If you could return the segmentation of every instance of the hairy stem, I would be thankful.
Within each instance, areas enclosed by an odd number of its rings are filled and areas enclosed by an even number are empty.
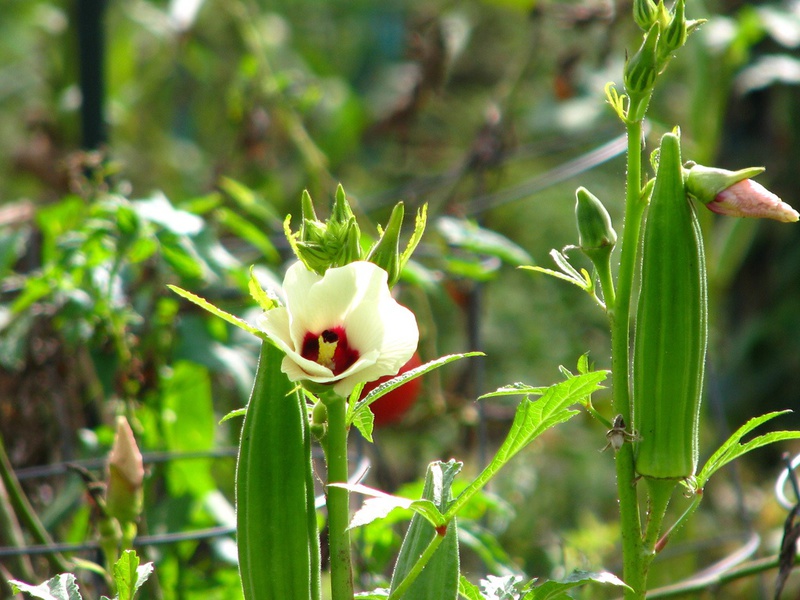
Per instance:
[[[332,600],[352,600],[354,596],[353,576],[351,558],[350,534],[347,528],[349,523],[349,492],[345,489],[328,485],[327,490],[327,503],[329,528]],[[328,472],[328,483],[347,483],[348,477],[346,410],[345,399],[333,394],[321,398],[327,409],[328,419],[328,429],[325,446]]]
[[[629,379],[630,355],[631,302],[642,219],[646,201],[641,198],[642,121],[627,121],[628,146],[627,153],[627,176],[625,214],[616,297],[608,312],[611,327],[613,394],[613,409],[615,414],[620,414],[628,425],[632,424]],[[626,600],[643,598],[646,590],[646,570],[642,547],[642,535],[638,501],[635,484],[636,479],[632,444],[624,444],[616,456],[616,467],[623,549],[623,578],[631,589],[625,592]]]

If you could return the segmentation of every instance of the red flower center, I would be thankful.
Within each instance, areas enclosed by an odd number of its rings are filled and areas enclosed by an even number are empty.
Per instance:
[[[342,327],[334,327],[326,330],[319,334],[308,332],[304,336],[301,353],[303,357],[330,369],[334,375],[339,375],[357,361],[360,355],[356,349],[349,346],[345,332]]]

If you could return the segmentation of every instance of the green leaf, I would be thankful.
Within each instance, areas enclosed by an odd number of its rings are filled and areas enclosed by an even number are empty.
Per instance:
[[[352,493],[357,493],[368,497],[358,511],[354,514],[348,527],[350,529],[368,524],[377,519],[386,517],[392,510],[399,508],[411,510],[425,518],[434,527],[439,527],[445,524],[445,520],[441,512],[433,501],[428,499],[413,500],[389,494],[361,484],[334,483],[329,486],[346,489]]]
[[[162,424],[167,451],[175,452],[194,452],[211,450],[214,445],[216,421],[214,414],[210,378],[206,367],[189,361],[179,361],[174,365],[170,375],[162,383]],[[167,479],[172,495],[177,496],[187,492],[198,498],[216,487],[211,471],[212,463],[211,459],[195,459],[190,461],[172,461],[167,466],[170,475]]]
[[[800,439],[800,431],[778,431],[765,434],[752,439],[742,444],[741,439],[750,432],[762,424],[779,416],[792,412],[791,410],[784,410],[767,413],[761,416],[752,418],[731,435],[722,445],[708,460],[696,477],[693,487],[697,489],[702,489],[714,473],[731,461],[753,450],[776,442],[793,439]]]
[[[594,283],[591,277],[585,269],[581,269],[580,272],[573,267],[567,258],[563,253],[554,249],[549,253],[560,269],[560,271],[556,271],[536,266],[520,266],[521,269],[529,270],[546,274],[571,283],[579,287],[588,293],[594,294]]]
[[[535,587],[523,596],[522,600],[561,600],[567,598],[572,598],[566,592],[567,590],[584,585],[588,583],[597,583],[605,585],[611,585],[630,589],[626,584],[613,574],[608,572],[597,572],[575,571],[563,581],[548,581],[539,586]]]
[[[270,240],[269,236],[265,234],[261,227],[244,218],[232,210],[222,207],[216,210],[215,216],[222,225],[226,227],[238,237],[248,242],[260,251],[266,259],[272,262],[277,262],[280,258],[279,254],[275,247]]]
[[[175,208],[163,193],[157,192],[151,199],[133,201],[132,204],[138,216],[158,225],[177,236],[189,236],[198,234],[203,228],[205,224],[202,218],[186,211]]]
[[[237,409],[233,410],[228,413],[221,419],[220,418],[219,425],[233,418],[241,417],[245,416],[247,411],[247,407]]]
[[[479,587],[470,582],[462,575],[459,580],[459,587],[458,591],[460,595],[468,600],[486,600],[486,599],[481,592]]]
[[[261,287],[260,283],[255,275],[253,267],[251,265],[248,285],[249,291],[251,296],[264,311],[268,311],[274,308],[278,305],[277,299],[272,296]]]
[[[526,398],[518,407],[508,435],[492,460],[476,479],[460,494],[444,517],[451,518],[518,452],[542,433],[557,424],[568,420],[579,411],[568,408],[572,405],[583,401],[594,392],[602,388],[601,384],[607,377],[609,371],[596,371],[580,375],[550,386],[538,400],[532,401]]]
[[[543,395],[548,389],[548,387],[537,387],[528,385],[521,382],[517,382],[499,388],[495,391],[484,394],[478,397],[478,400],[495,397],[519,395]]]
[[[70,573],[57,575],[40,585],[35,586],[16,580],[9,580],[14,593],[22,592],[41,600],[82,600],[74,575]]]
[[[358,429],[361,434],[368,442],[372,443],[373,439],[372,435],[374,426],[374,414],[368,406],[366,406],[361,409],[357,410],[353,416],[353,425]]]
[[[403,600],[456,600],[458,593],[459,571],[459,559],[457,523],[454,518],[441,520],[442,526],[446,523],[446,531],[442,532],[440,527],[434,528],[429,519],[431,515],[419,513],[414,515],[407,531],[392,576],[391,589],[394,593],[400,584],[405,584],[406,576],[413,571],[419,559],[437,536],[445,536],[423,569],[402,596]],[[438,462],[431,463],[428,468],[422,499],[429,502],[426,506],[435,507],[440,516],[448,507],[452,500],[452,483],[463,465],[451,459],[448,463]]]
[[[368,410],[368,406],[381,397],[407,382],[435,369],[460,359],[468,357],[481,356],[485,355],[481,352],[467,352],[469,353],[447,355],[431,361],[391,379],[385,382],[374,389],[363,399],[356,403],[350,402],[350,408],[348,410],[347,422],[348,426],[353,424],[359,412],[364,410]]]
[[[114,565],[113,570],[114,581],[118,592],[117,600],[133,600],[139,588],[146,582],[153,570],[153,563],[147,563],[143,565],[139,565],[139,559],[135,551],[126,550]]]
[[[280,218],[274,211],[269,203],[260,198],[254,191],[236,180],[226,177],[221,177],[218,184],[221,189],[247,213],[265,221],[279,220]]]
[[[400,256],[399,265],[401,272],[408,262],[421,239],[425,229],[427,218],[427,204],[424,204],[418,211],[415,220],[415,226],[414,231],[406,247]]]
[[[215,306],[206,300],[177,286],[167,284],[167,287],[180,296],[199,306],[212,314],[221,318],[227,322],[248,332],[258,337],[263,340],[268,341],[266,334],[251,325],[242,319],[223,310]]]
[[[483,256],[494,256],[509,264],[517,266],[532,262],[531,256],[522,248],[504,236],[494,231],[483,228],[471,221],[452,217],[445,216],[437,219],[436,225],[439,232],[451,246],[462,248]]]

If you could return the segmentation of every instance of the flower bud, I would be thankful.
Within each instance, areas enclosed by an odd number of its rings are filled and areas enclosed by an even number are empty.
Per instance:
[[[672,53],[679,49],[685,44],[687,36],[687,22],[685,16],[685,0],[677,0],[670,20],[663,32],[659,40],[658,49],[659,62],[663,64],[671,57]]]
[[[342,266],[361,259],[360,232],[355,217],[348,203],[341,184],[337,189],[335,202],[330,219],[321,223],[317,218],[310,195],[304,190],[302,197],[302,223],[299,231],[295,233],[291,232],[288,219],[284,226],[286,235],[295,253],[308,269],[322,276],[328,268]]]
[[[576,218],[579,235],[579,245],[582,251],[593,261],[600,259],[607,260],[617,240],[617,234],[613,228],[609,214],[600,200],[584,187],[579,187],[576,192]]]
[[[117,429],[112,449],[108,458],[108,481],[106,499],[106,508],[109,516],[116,518],[120,523],[132,522],[136,520],[141,513],[143,500],[143,485],[144,471],[142,455],[136,443],[133,433],[127,420],[123,417],[119,417],[117,421]]]
[[[651,0],[634,0],[633,5],[633,18],[642,30],[648,31],[655,22],[658,15],[658,6]]]
[[[391,288],[400,277],[400,260],[399,237],[404,217],[404,204],[400,201],[393,209],[388,223],[380,238],[370,250],[366,260],[373,263],[387,271],[388,275],[388,284]]]
[[[763,167],[753,167],[735,171],[694,165],[689,169],[686,178],[687,191],[710,210],[719,214],[738,217],[767,218],[783,222],[795,222],[800,218],[800,214],[773,193],[751,179],[765,170]]]
[[[657,20],[650,28],[640,48],[626,63],[624,71],[624,85],[630,100],[630,108],[627,117],[629,121],[637,121],[643,119],[659,70],[659,66],[657,49],[661,28],[660,24]]]
[[[624,82],[626,90],[629,95],[642,95],[651,92],[657,73],[657,63],[656,50],[660,32],[660,24],[656,22],[650,28],[639,50],[627,61],[624,72]]]

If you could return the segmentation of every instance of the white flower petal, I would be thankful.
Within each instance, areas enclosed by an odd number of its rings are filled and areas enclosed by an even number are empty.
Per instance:
[[[419,332],[413,313],[395,301],[388,287],[386,271],[371,263],[358,261],[341,268],[329,269],[323,278],[308,270],[299,262],[288,269],[284,283],[286,306],[267,311],[259,325],[286,354],[280,369],[293,381],[305,379],[319,383],[332,383],[336,394],[347,397],[358,383],[372,381],[384,375],[394,375],[410,359],[417,347]],[[359,358],[343,372],[336,375],[329,369],[301,356],[303,341],[308,333],[317,334],[335,327],[342,327],[346,333],[347,344],[359,353]]]

